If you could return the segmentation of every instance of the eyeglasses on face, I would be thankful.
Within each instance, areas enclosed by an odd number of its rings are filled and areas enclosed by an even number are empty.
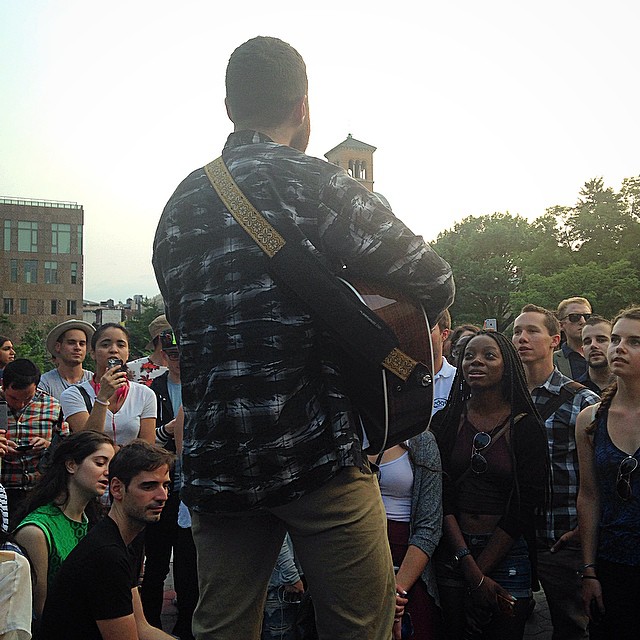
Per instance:
[[[472,447],[473,449],[471,459],[471,470],[477,474],[481,474],[487,471],[488,467],[488,463],[485,457],[481,454],[479,452],[487,448],[490,444],[492,440],[491,435],[485,432],[479,432],[474,435]]]
[[[164,349],[163,351],[169,360],[174,361],[175,361],[179,360],[180,356],[179,351],[175,349],[168,350]]]
[[[590,313],[570,313],[559,320],[563,320],[568,319],[572,323],[578,323],[582,317],[586,321],[593,315]]]
[[[638,460],[632,456],[627,456],[619,464],[616,482],[616,490],[619,496],[623,500],[629,500],[632,496],[632,490],[630,478],[631,474],[638,468]]]

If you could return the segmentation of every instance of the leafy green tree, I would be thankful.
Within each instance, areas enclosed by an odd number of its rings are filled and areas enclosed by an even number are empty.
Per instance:
[[[511,305],[517,310],[529,303],[536,304],[555,311],[559,302],[568,296],[577,295],[585,297],[591,301],[594,312],[608,318],[613,317],[620,309],[635,303],[640,303],[640,279],[637,269],[626,259],[607,264],[602,261],[589,263],[585,265],[572,265],[563,270],[551,275],[532,274],[527,278],[526,286],[511,295]]]
[[[37,365],[43,373],[53,368],[53,364],[51,358],[46,349],[46,337],[51,327],[45,327],[38,324],[34,321],[26,329],[19,343],[15,348],[16,352],[16,357],[29,359]]]
[[[521,256],[523,274],[530,274],[535,273],[549,276],[570,266],[575,263],[576,259],[571,248],[571,242],[566,225],[564,221],[570,210],[569,207],[554,206],[548,209],[544,215],[531,222],[532,230],[536,239],[536,244],[531,250]]]
[[[566,218],[566,222],[577,249],[577,261],[581,264],[597,261],[610,262],[613,257],[620,259],[619,251],[626,236],[640,225],[633,217],[629,210],[629,206],[633,207],[636,203],[626,204],[621,194],[606,186],[602,178],[595,178],[585,183],[580,192],[577,204],[571,209]],[[627,185],[628,197],[633,200],[631,184]]]
[[[524,276],[523,270],[524,256],[531,252],[542,240],[542,231],[533,227],[523,217],[499,213],[489,215],[466,218],[452,229],[440,234],[434,246],[437,252],[451,264],[457,288],[456,299],[451,309],[454,324],[469,323],[480,324],[487,318],[496,318],[499,330],[503,329],[513,320],[513,311],[511,303],[511,294],[519,289]]]
[[[155,302],[145,299],[142,303],[142,311],[126,321],[126,327],[130,335],[130,358],[135,359],[141,357],[150,353],[146,346],[150,339],[148,327],[152,320],[165,312]]]
[[[10,333],[12,329],[14,329],[15,326],[11,321],[8,315],[4,314],[0,314],[0,335],[6,335]]]

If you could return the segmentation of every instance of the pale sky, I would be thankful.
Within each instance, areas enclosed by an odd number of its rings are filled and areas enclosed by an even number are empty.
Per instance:
[[[280,1],[150,0],[0,0],[0,196],[76,201],[85,207],[85,298],[123,300],[136,294],[152,296],[158,292],[151,265],[151,243],[162,208],[177,185],[188,173],[218,156],[231,128],[224,109],[224,71],[232,49],[255,35],[277,36],[293,45],[307,61],[312,131],[308,153],[319,157],[351,135],[378,148],[374,156],[374,189],[387,197],[398,217],[429,241],[467,216],[504,212],[535,218],[553,204],[573,205],[584,182],[599,175],[616,190],[623,178],[640,174],[638,92],[640,4],[632,0],[582,0],[407,2]]]

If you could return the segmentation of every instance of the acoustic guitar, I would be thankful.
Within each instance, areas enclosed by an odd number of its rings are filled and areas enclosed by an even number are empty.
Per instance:
[[[347,281],[341,277],[342,282],[395,333],[399,343],[399,349],[417,363],[405,381],[384,367],[376,369],[360,366],[349,357],[346,364],[350,398],[357,408],[369,444],[365,451],[368,455],[377,454],[426,430],[430,422],[433,405],[433,362],[431,336],[428,319],[424,309],[406,296],[385,285],[374,284],[351,278]]]

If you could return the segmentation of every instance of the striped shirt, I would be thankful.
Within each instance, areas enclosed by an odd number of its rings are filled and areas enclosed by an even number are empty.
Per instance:
[[[536,525],[538,544],[546,548],[550,547],[565,533],[575,528],[578,524],[576,503],[579,484],[578,459],[575,437],[575,426],[577,417],[582,409],[599,401],[599,396],[588,389],[584,388],[576,392],[572,399],[565,402],[545,421],[551,466],[552,498],[550,508],[545,518],[539,515]],[[532,398],[538,411],[542,412],[546,403],[559,395],[561,389],[573,381],[555,369],[542,385],[533,389]]]
[[[170,323],[178,335],[181,351],[181,374],[185,420],[183,500],[191,507],[203,512],[236,511],[283,504],[322,486],[343,467],[364,465],[352,411],[337,366],[327,358],[320,329],[299,300],[270,277],[266,257],[220,202],[203,169],[197,169],[180,184],[166,206],[155,235],[153,264]],[[232,133],[222,154],[239,187],[265,217],[295,224],[306,236],[305,245],[331,266],[343,263],[355,272],[396,285],[424,304],[432,317],[451,304],[454,289],[451,269],[422,239],[409,231],[371,192],[334,165],[279,144],[255,131]]]

